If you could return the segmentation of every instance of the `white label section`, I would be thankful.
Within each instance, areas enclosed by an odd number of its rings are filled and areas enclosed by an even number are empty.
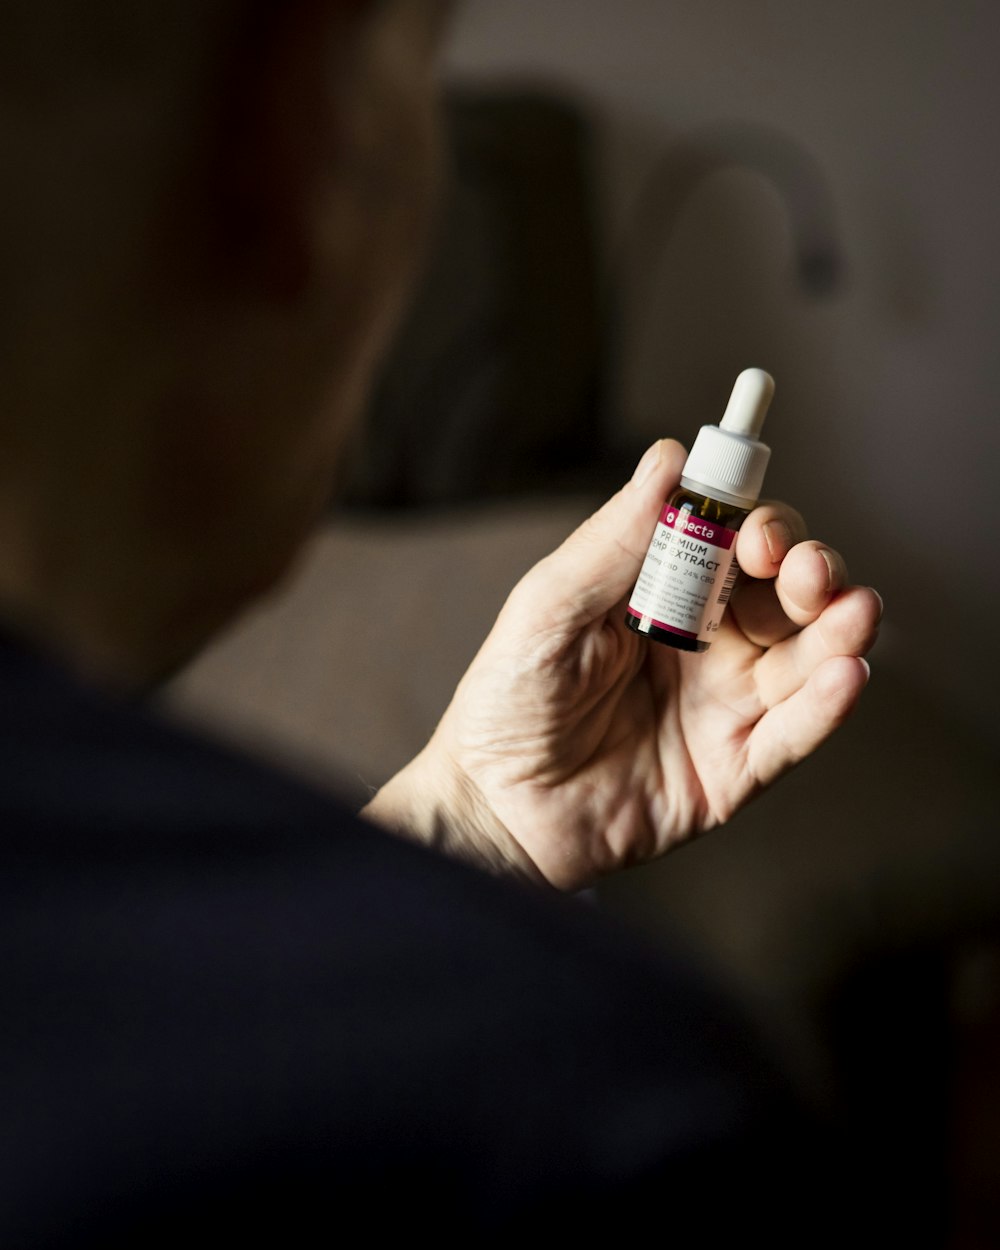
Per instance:
[[[628,606],[628,612],[643,622],[690,639],[709,642],[718,629],[738,572],[735,556],[737,532],[692,516],[690,509],[679,509],[667,503],[661,514]]]

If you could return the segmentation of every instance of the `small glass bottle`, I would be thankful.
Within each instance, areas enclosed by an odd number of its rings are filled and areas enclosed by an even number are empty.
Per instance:
[[[683,469],[680,486],[663,507],[626,613],[627,627],[644,636],[686,651],[706,651],[720,624],[739,572],[735,556],[737,532],[758,499],[771,450],[757,439],[774,392],[774,380],[762,369],[747,369],[738,375],[725,413],[718,426],[702,426]]]

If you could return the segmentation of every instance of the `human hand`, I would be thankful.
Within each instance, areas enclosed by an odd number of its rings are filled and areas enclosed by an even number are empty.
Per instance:
[[[869,677],[863,656],[876,638],[882,602],[872,589],[849,586],[843,558],[807,535],[801,515],[783,504],[762,503],[740,529],[737,550],[742,577],[710,648],[704,654],[684,652],[639,637],[625,626],[624,613],[660,509],[678,483],[686,452],[679,443],[663,439],[648,450],[630,482],[517,584],[424,751],[382,789],[365,811],[371,818],[502,871],[518,871],[564,890],[577,890],[622,867],[649,860],[728,819],[750,799],[818,746],[852,711]]]

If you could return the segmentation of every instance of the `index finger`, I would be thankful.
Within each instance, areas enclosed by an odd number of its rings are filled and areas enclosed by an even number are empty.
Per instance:
[[[789,505],[779,501],[766,501],[754,508],[740,528],[737,543],[737,559],[742,570],[755,579],[773,579],[786,555],[797,544],[807,538],[807,528],[802,515]]]

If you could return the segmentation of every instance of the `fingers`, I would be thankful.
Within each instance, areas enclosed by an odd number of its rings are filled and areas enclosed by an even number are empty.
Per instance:
[[[742,582],[733,597],[731,609],[736,622],[749,640],[758,646],[769,647],[814,621],[829,603],[847,585],[847,568],[840,554],[820,542],[809,540],[792,546],[776,569],[772,568],[765,579]]]
[[[795,693],[769,710],[756,725],[747,743],[748,765],[757,783],[765,787],[817,748],[847,717],[855,707],[868,679],[868,667],[864,659],[848,656],[835,656],[824,661]]]
[[[660,440],[647,450],[630,481],[524,578],[515,592],[518,604],[529,600],[537,611],[553,621],[560,620],[571,630],[593,620],[615,607],[631,590],[637,578],[664,501],[677,488],[686,453],[682,445],[673,440]]]
[[[875,642],[882,613],[882,600],[872,588],[852,587],[842,593],[806,628],[767,650],[753,667],[758,696],[765,708],[772,708],[796,693],[827,660],[838,657],[862,657]]]
[[[778,642],[815,618],[834,594],[846,584],[847,572],[843,561],[837,553],[816,542],[807,542],[806,525],[800,513],[783,503],[772,501],[760,505],[748,516],[739,533],[737,555],[740,567],[747,576],[738,586],[730,610],[744,635],[756,645],[766,647]]]

